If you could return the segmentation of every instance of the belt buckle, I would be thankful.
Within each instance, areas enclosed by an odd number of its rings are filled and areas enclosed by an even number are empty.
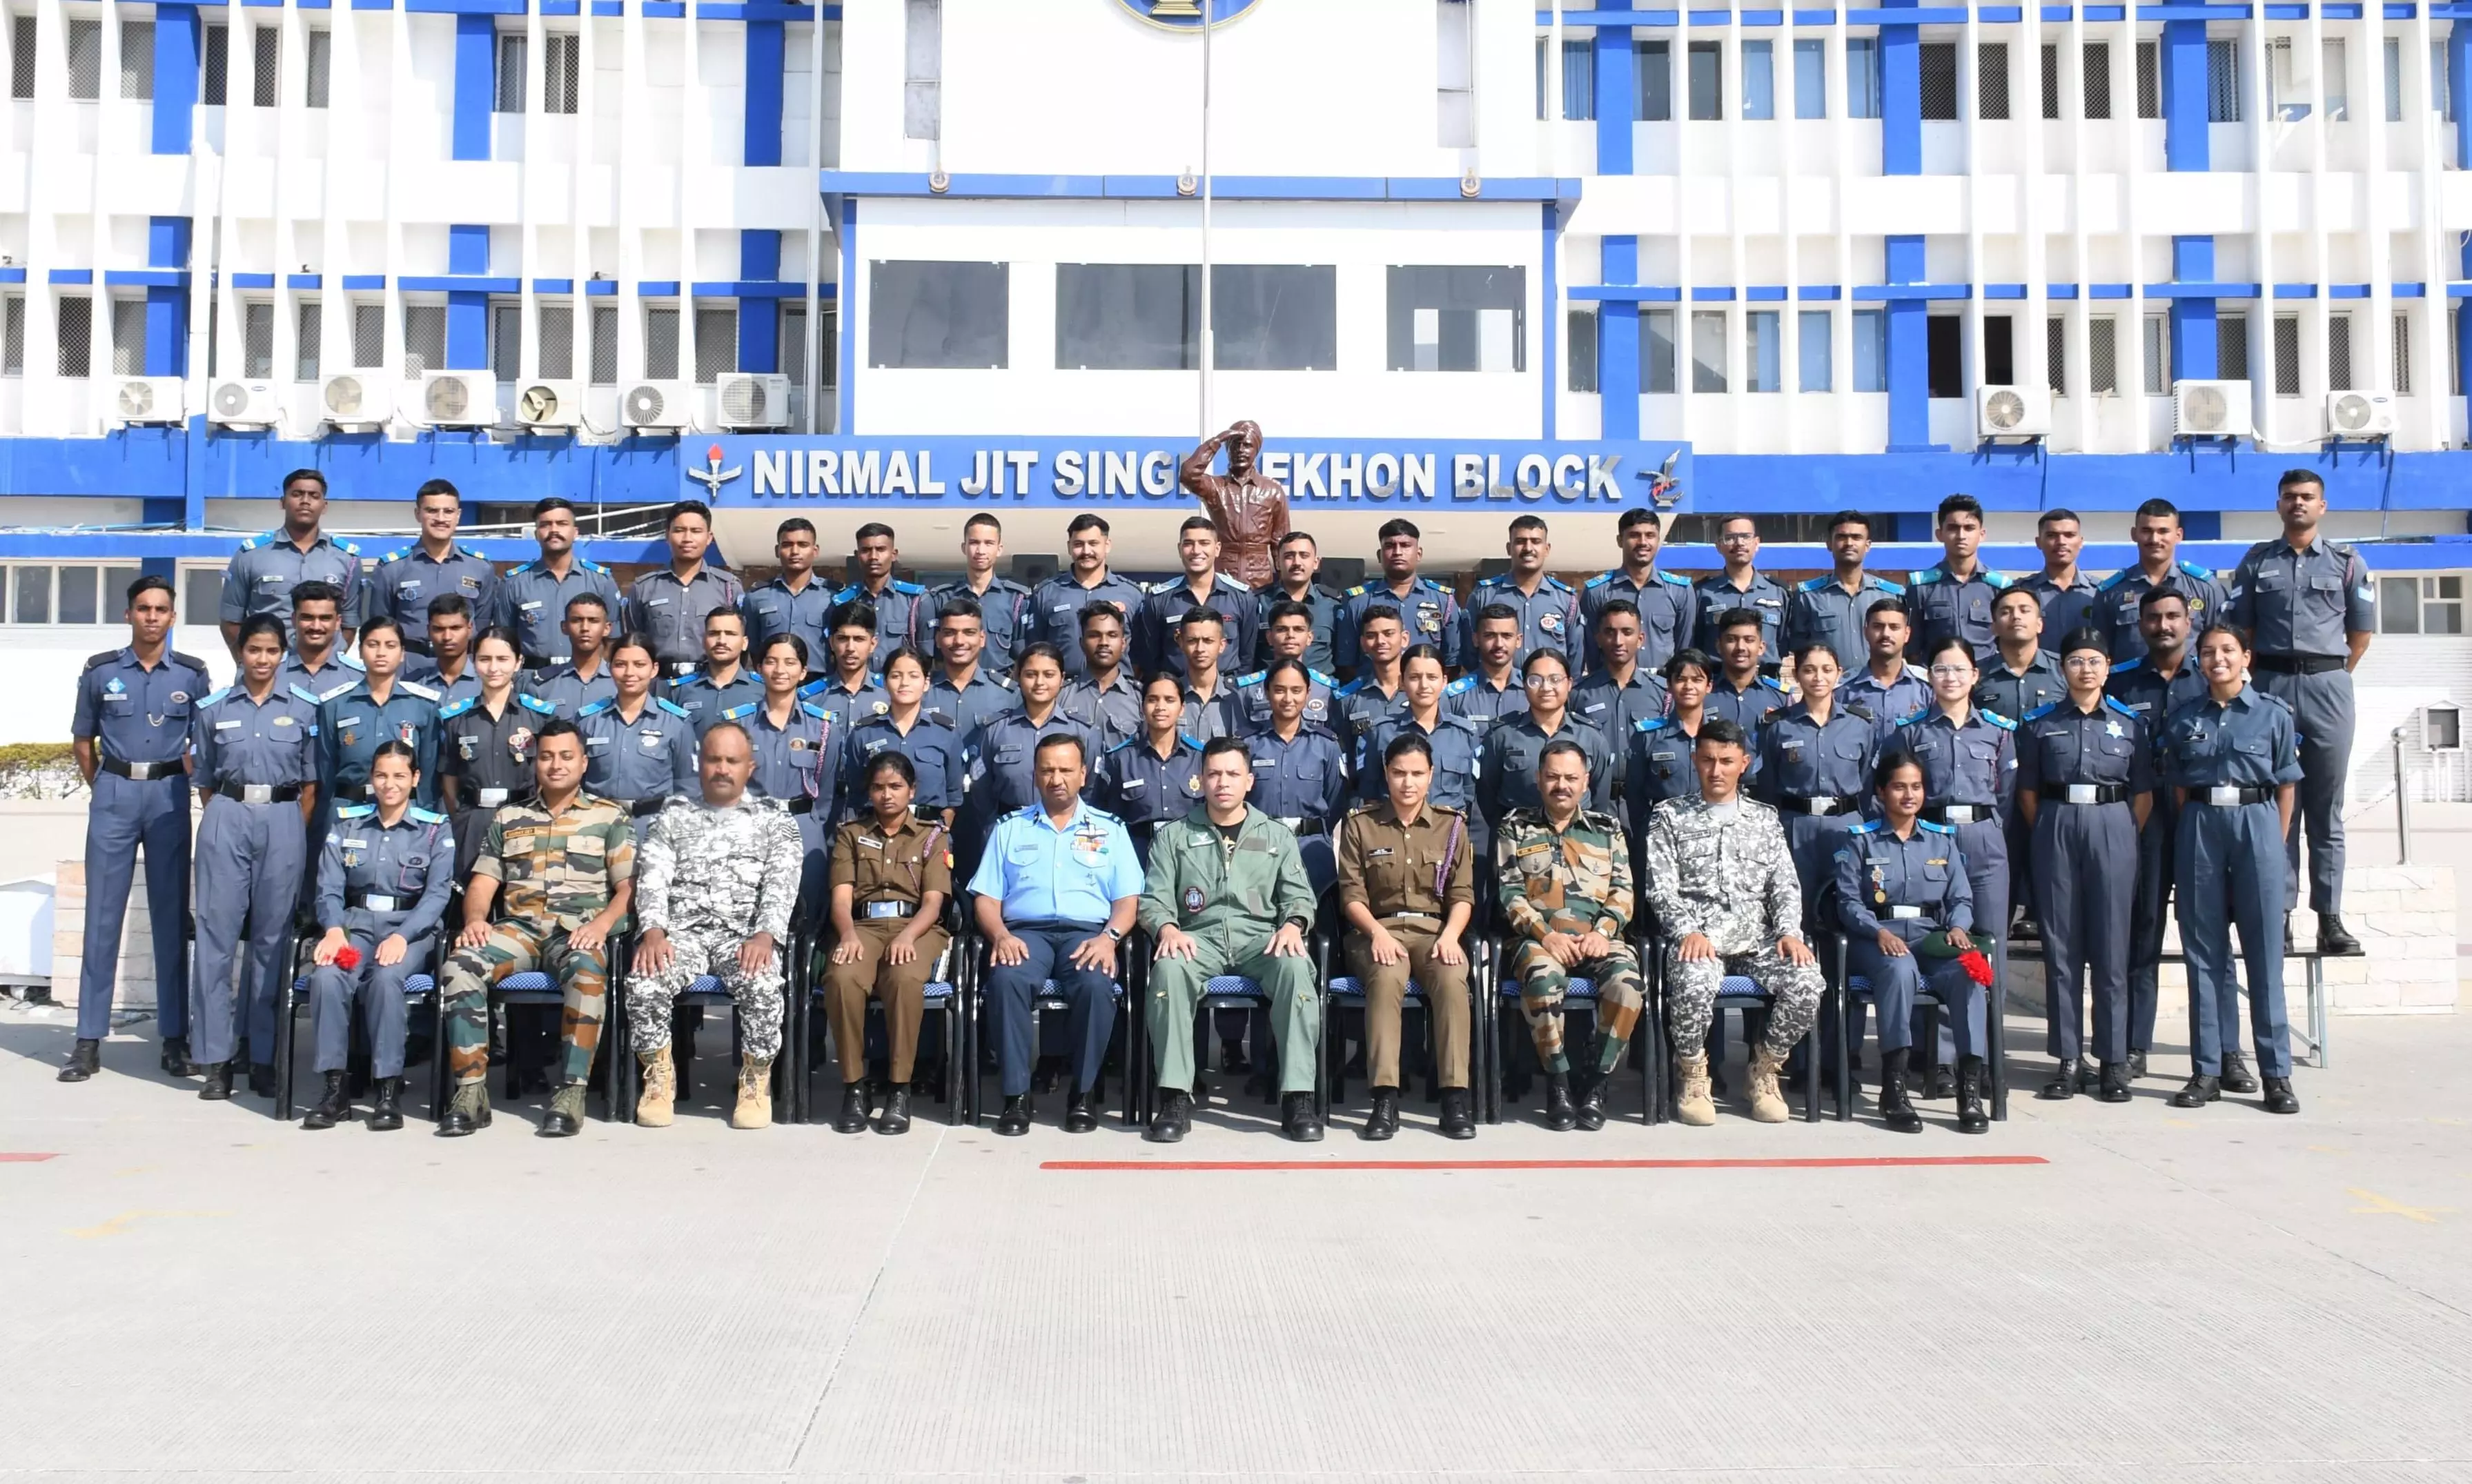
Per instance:
[[[2066,802],[2075,805],[2089,805],[2097,803],[2099,799],[2098,786],[2089,784],[2068,784],[2066,788]]]
[[[382,912],[392,912],[399,909],[398,898],[375,894],[365,897],[364,904],[366,909]]]
[[[1922,915],[1922,909],[1917,906],[1894,905],[1890,908],[1890,914],[1892,920],[1918,920]]]
[[[1299,829],[1304,816],[1274,816],[1279,823],[1293,831]]]
[[[895,918],[908,915],[905,904],[884,901],[867,903],[867,915],[870,920]]]
[[[1811,796],[1804,801],[1805,812],[1812,815],[1823,815],[1831,812],[1836,807],[1837,799],[1832,796]]]
[[[476,800],[479,807],[493,808],[504,804],[511,790],[504,788],[485,788],[478,790]]]
[[[2217,807],[2237,807],[2241,802],[2241,789],[2236,786],[2212,786],[2207,790],[2207,803]]]
[[[241,802],[251,804],[267,804],[273,802],[273,786],[266,785],[242,785]]]

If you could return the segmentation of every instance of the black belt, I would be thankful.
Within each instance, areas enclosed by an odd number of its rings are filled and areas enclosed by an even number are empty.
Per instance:
[[[1328,822],[1317,816],[1274,816],[1281,823],[1291,829],[1293,833],[1300,836],[1322,836],[1328,833]]]
[[[1829,816],[1856,812],[1857,802],[1853,797],[1787,795],[1781,795],[1782,812],[1790,814]]]
[[[1986,821],[1996,816],[1997,807],[1992,805],[1944,804],[1928,805],[1920,811],[1921,815],[1937,823],[1964,823]],[[1965,812],[1962,817],[1952,818],[1952,810]]]
[[[2271,788],[2210,786],[2187,788],[2187,803],[2230,808],[2265,802],[2275,797],[2277,789]]]
[[[99,770],[139,782],[146,782],[184,772],[182,762],[178,759],[149,763],[131,763],[105,756],[98,764]]]
[[[788,813],[794,815],[811,814],[815,810],[817,800],[811,797],[802,796],[786,801],[785,807]]]
[[[569,663],[571,657],[553,657],[530,653],[520,655],[521,665],[525,670],[539,671]]]
[[[238,802],[277,803],[297,802],[303,787],[297,784],[268,786],[255,786],[233,783],[216,785],[213,792]]]
[[[2079,804],[2112,804],[2126,801],[2130,794],[2127,786],[2115,784],[2066,784],[2045,783],[2038,786],[2037,794],[2043,801]]]
[[[359,890],[346,890],[345,902],[347,908],[358,908],[380,912],[403,912],[411,910],[417,899],[414,897]]]
[[[858,920],[869,921],[911,918],[916,914],[917,904],[893,901],[875,901],[860,904],[855,910]]]
[[[2344,656],[2252,653],[2250,661],[2253,670],[2276,673],[2318,674],[2342,668],[2348,663]]]
[[[646,817],[656,814],[667,806],[669,800],[665,795],[622,802],[633,817]]]
[[[367,801],[373,796],[371,788],[368,784],[356,785],[337,784],[330,790],[332,799],[336,800],[355,802]]]

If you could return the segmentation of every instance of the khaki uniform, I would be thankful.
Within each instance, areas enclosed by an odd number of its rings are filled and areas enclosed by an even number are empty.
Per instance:
[[[827,961],[827,1011],[844,1083],[858,1081],[865,1073],[865,1014],[869,996],[884,1000],[892,1083],[903,1086],[911,1080],[923,1010],[923,990],[950,936],[939,925],[926,928],[916,937],[916,956],[904,965],[885,961],[891,940],[909,928],[927,892],[949,901],[952,892],[950,841],[943,826],[909,815],[888,832],[871,815],[841,825],[832,841],[829,881],[833,886],[850,885],[859,955],[851,962]]]
[[[1470,1034],[1469,965],[1440,963],[1434,953],[1452,905],[1474,905],[1473,850],[1465,816],[1458,811],[1428,804],[1414,820],[1400,820],[1394,803],[1386,801],[1357,809],[1345,819],[1337,848],[1338,885],[1343,904],[1362,904],[1406,950],[1407,961],[1386,966],[1374,962],[1369,936],[1351,930],[1344,941],[1349,970],[1365,987],[1367,1063],[1370,1086],[1398,1089],[1403,996],[1411,979],[1425,990],[1443,1088],[1467,1088]]]

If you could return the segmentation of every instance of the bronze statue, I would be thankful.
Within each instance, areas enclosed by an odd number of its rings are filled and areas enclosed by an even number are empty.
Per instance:
[[[1273,580],[1275,547],[1290,530],[1288,492],[1257,468],[1264,436],[1259,425],[1247,419],[1200,444],[1184,459],[1179,473],[1183,487],[1195,494],[1217,528],[1223,544],[1219,568],[1257,590]],[[1228,471],[1223,477],[1212,470],[1222,447],[1228,453]]]

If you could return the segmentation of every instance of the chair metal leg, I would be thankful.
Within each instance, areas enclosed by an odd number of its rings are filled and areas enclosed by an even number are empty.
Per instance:
[[[296,989],[292,980],[288,978],[278,989],[275,1012],[275,1039],[273,1057],[276,1083],[274,1116],[278,1121],[290,1121],[294,1112],[294,1063],[297,1038],[294,1022],[297,1013]]]
[[[2005,935],[1995,945],[1993,982],[1985,990],[1985,1030],[1988,1043],[1988,1064],[1991,1086],[1991,1118],[1998,1122],[2008,1119],[2008,1085],[2005,1045],[2005,991],[2007,979],[2008,945]]]
[[[441,964],[438,981],[439,987],[434,995],[432,1052],[430,1073],[430,1119],[435,1124],[442,1121],[448,1099],[448,1049],[446,1042],[446,1010],[443,987],[443,968]]]
[[[1801,1044],[1804,1066],[1804,1122],[1819,1122],[1819,1083],[1818,1063],[1820,1051],[1818,1030],[1821,1020],[1816,1016]],[[1819,1014],[1825,1015],[1834,1002],[1835,990],[1824,988]]]
[[[1852,1116],[1851,1062],[1855,1017],[1860,1012],[1861,1002],[1851,991],[1848,976],[1848,954],[1845,941],[1842,936],[1837,940],[1836,956],[1841,991],[1836,1007],[1840,1031],[1834,1064],[1837,1079],[1836,1110],[1839,1122],[1849,1121]]]

